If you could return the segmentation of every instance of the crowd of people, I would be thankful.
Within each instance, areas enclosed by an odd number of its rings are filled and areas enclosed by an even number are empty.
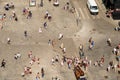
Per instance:
[[[93,63],[91,59],[87,59],[90,57],[86,56],[85,57],[84,47],[81,43],[79,46],[79,49],[80,57],[76,57],[75,55],[75,57],[71,56],[72,57],[67,57],[67,50],[64,44],[64,42],[61,42],[64,37],[63,33],[59,33],[58,36],[57,41],[62,43],[61,44],[59,47],[59,48],[63,54],[58,54],[51,59],[51,65],[56,65],[56,63],[60,63],[60,66],[66,66],[63,64],[67,64],[68,69],[70,69],[74,67],[79,66],[83,67],[85,71],[88,71],[88,67],[92,66],[94,65],[95,67],[100,66],[101,68],[104,64],[105,60],[105,56],[103,55],[99,60],[93,61]],[[40,58],[35,56],[35,54],[34,56],[31,50],[28,54],[28,59],[30,60],[29,62],[30,66],[25,65],[23,70],[24,70],[21,74],[22,78],[23,77],[26,75],[32,74],[33,73],[32,68],[32,64],[33,66],[36,62],[39,67],[40,63]],[[120,67],[120,63],[117,64],[112,61],[111,60],[108,64],[108,66],[106,70],[109,72],[112,69],[116,70],[114,71],[116,72],[118,67],[119,69]],[[22,13],[26,18],[27,19],[31,19],[33,15],[31,10],[28,8],[23,8]],[[42,67],[40,71],[39,73],[39,70],[36,74],[35,80],[36,78],[36,80],[40,80],[41,77],[43,78],[45,75],[45,71],[43,67]],[[88,47],[89,50],[94,50],[95,44],[94,39],[93,41],[93,37],[90,37],[88,41],[89,46]],[[50,23],[52,20],[52,16],[48,10],[46,10],[44,17],[43,16],[44,20],[46,20],[47,19]],[[69,2],[67,2],[64,7],[64,10],[69,10],[73,13],[75,12],[75,9],[72,7],[70,10],[70,5]],[[14,9],[15,7],[13,3],[7,4],[6,4],[4,8],[5,8],[6,11],[9,11],[9,9]],[[114,53],[117,57],[119,55],[120,43],[118,46],[113,49],[113,55]],[[16,12],[13,10],[11,19],[15,19],[13,20],[18,21],[18,18]],[[51,40],[50,38],[48,41],[48,45],[52,45],[53,49],[56,44],[55,43],[55,41],[56,39]],[[18,51],[18,53],[14,55],[14,59],[17,60],[22,57],[21,56],[21,55]],[[111,47],[113,46],[112,43],[112,41],[109,37],[107,40],[107,44]],[[5,68],[6,66],[6,61],[4,58],[1,63],[1,67]],[[43,24],[43,28],[46,29],[47,29],[48,26],[47,21],[44,22]],[[11,39],[9,38],[7,38],[7,44],[11,44]],[[26,29],[24,32],[24,36],[27,37],[28,35],[28,33]],[[7,15],[4,12],[3,16],[3,20],[5,19]],[[52,80],[61,80],[57,78],[58,77],[53,78],[52,76]],[[43,32],[42,31],[41,26],[39,29],[39,33]],[[50,2],[52,1],[50,0],[49,0]],[[41,73],[41,76],[40,75]]]

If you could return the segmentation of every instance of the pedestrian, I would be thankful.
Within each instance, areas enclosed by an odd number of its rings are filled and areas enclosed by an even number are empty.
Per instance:
[[[44,76],[44,70],[45,69],[41,68],[41,73],[42,79]]]
[[[25,75],[24,71],[23,73],[22,71],[21,76],[24,77]]]
[[[16,60],[21,57],[21,55],[18,51],[18,53],[14,55],[14,57]]]
[[[95,61],[94,66],[97,67],[98,65],[98,61]]]
[[[54,65],[55,61],[53,57],[52,59],[51,62],[52,60],[52,65]]]
[[[1,63],[1,67],[5,68],[6,63],[7,62],[3,59]]]
[[[66,48],[64,47],[62,51],[65,55],[66,52]]]
[[[24,34],[24,36],[27,37],[27,31],[25,29]]]
[[[66,62],[66,56],[63,56],[63,63]]]
[[[62,59],[61,64],[62,67],[64,64]]]
[[[15,7],[13,2],[10,3],[10,8],[12,9],[16,8]]]
[[[54,47],[56,43],[55,44],[55,39],[53,39],[52,42],[52,46]]]
[[[80,51],[79,50],[80,58],[81,60],[82,58],[83,56],[84,58],[84,52]]]
[[[59,33],[59,35],[58,39],[61,40],[63,38],[63,34],[61,33]]]
[[[6,13],[4,13],[3,16],[3,21],[6,17]]]
[[[90,67],[92,62],[90,59],[89,62]]]
[[[109,73],[110,71],[110,65],[108,65],[107,70]]]
[[[48,20],[51,21],[52,17],[49,13],[48,16]]]
[[[11,42],[10,38],[7,39],[7,44],[10,44]]]
[[[45,23],[43,24],[45,29],[47,29],[47,22],[43,22]]]
[[[28,13],[27,19],[31,18],[32,16],[32,12],[30,10]]]
[[[113,54],[116,54],[117,53],[117,49],[115,47],[113,50]]]
[[[71,69],[72,60],[70,59],[68,59],[67,64],[68,65],[68,69]]]
[[[37,63],[39,66],[40,62],[40,58],[37,58]]]
[[[107,42],[108,46],[112,46],[111,43],[111,39],[109,38],[108,37]]]
[[[36,80],[40,80],[40,74],[39,71],[36,75]]]
[[[92,39],[92,37],[90,37],[88,41],[91,45]]]
[[[88,63],[86,62],[84,66],[84,67],[87,72],[88,68]]]
[[[115,55],[118,55],[119,54],[119,50],[117,50]]]
[[[47,17],[49,13],[47,9],[45,15],[47,15]]]
[[[56,55],[55,60],[57,62],[59,62],[59,55]]]
[[[18,21],[17,15],[15,18],[15,21]]]
[[[91,42],[92,47],[94,47],[94,41]]]
[[[41,26],[39,29],[39,33],[43,32],[42,31]]]
[[[83,45],[81,43],[79,47],[80,51],[84,52],[83,51]]]
[[[28,54],[28,58],[32,58],[32,52],[31,50]]]
[[[112,68],[114,65],[114,64],[113,60],[109,62],[109,64]]]
[[[89,44],[89,50],[92,50],[93,46],[94,45]]]
[[[103,66],[103,62],[101,61],[99,61],[99,66],[102,67]]]
[[[49,15],[48,11],[47,9],[45,14],[44,19],[48,18],[48,13]]]
[[[29,63],[30,63],[31,67],[33,64],[35,62],[31,59]]]
[[[11,6],[7,3],[4,8],[5,8],[6,12],[7,11],[11,8],[8,8]]]
[[[16,59],[17,61],[18,58],[16,54],[14,55],[14,59]]]
[[[41,0],[40,5],[42,8],[43,6],[43,0]]]
[[[16,16],[16,14],[14,10],[12,13],[12,17],[15,18]]]
[[[23,12],[22,10],[24,16],[26,13],[26,8],[23,8]]]
[[[51,45],[51,39],[49,39],[48,44],[49,45]]]
[[[114,70],[116,73],[117,68],[117,64],[115,64],[114,66]]]
[[[105,60],[104,56],[103,54],[103,56],[100,61],[100,62],[104,63],[104,58]]]

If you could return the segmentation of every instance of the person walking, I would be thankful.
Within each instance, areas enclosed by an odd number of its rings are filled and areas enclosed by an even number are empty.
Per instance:
[[[45,23],[43,24],[45,29],[47,29],[47,22],[43,22]]]
[[[28,58],[32,58],[32,52],[31,50],[28,54]]]
[[[66,52],[66,50],[65,46],[62,50],[63,54],[67,53]]]
[[[94,41],[91,41],[90,45],[89,43],[89,50],[92,50],[94,46],[95,42],[94,44]]]
[[[114,70],[116,73],[117,69],[117,64],[115,64],[114,66]]]
[[[94,41],[92,41],[91,44],[94,48]]]
[[[53,57],[52,59],[51,62],[52,60],[52,65],[54,65],[55,61]]]
[[[90,44],[92,41],[92,37],[90,37],[88,41]]]
[[[117,49],[115,47],[113,50],[113,54],[116,54],[117,53]]]
[[[40,26],[39,31],[39,33],[42,33],[42,30]]]
[[[30,10],[28,13],[27,19],[30,19],[32,16],[32,12]]]
[[[27,31],[25,29],[24,34],[24,36],[27,37],[28,35],[27,36]]]
[[[7,44],[10,44],[11,42],[10,38],[7,39]]]
[[[51,45],[51,39],[48,40],[48,45]]]
[[[107,42],[108,46],[112,46],[111,43],[111,39],[109,38],[108,37]]]
[[[84,52],[83,51],[83,45],[81,43],[79,47],[80,51]]]
[[[36,75],[36,80],[40,80],[40,74],[39,71]]]
[[[109,73],[110,71],[110,65],[108,65],[107,70]]]
[[[17,15],[14,20],[17,21],[18,21]]]
[[[44,76],[44,70],[45,69],[41,68],[41,73],[42,79]]]
[[[1,63],[1,67],[5,68],[6,63],[7,62],[3,59]]]
[[[59,33],[58,39],[61,40],[63,38],[63,34],[61,33]]]
[[[93,46],[94,45],[89,44],[89,50],[92,50]]]

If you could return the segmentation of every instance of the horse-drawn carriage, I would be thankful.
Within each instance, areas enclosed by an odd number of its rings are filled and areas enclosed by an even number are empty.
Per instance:
[[[84,78],[84,73],[82,69],[81,70],[80,66],[76,66],[75,68],[74,66],[74,73],[76,77],[77,80],[86,80],[85,76]]]

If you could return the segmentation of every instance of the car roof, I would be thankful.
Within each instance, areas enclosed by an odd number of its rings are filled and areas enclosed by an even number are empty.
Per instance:
[[[88,0],[91,5],[93,6],[97,6],[96,2],[94,1],[96,0]]]

